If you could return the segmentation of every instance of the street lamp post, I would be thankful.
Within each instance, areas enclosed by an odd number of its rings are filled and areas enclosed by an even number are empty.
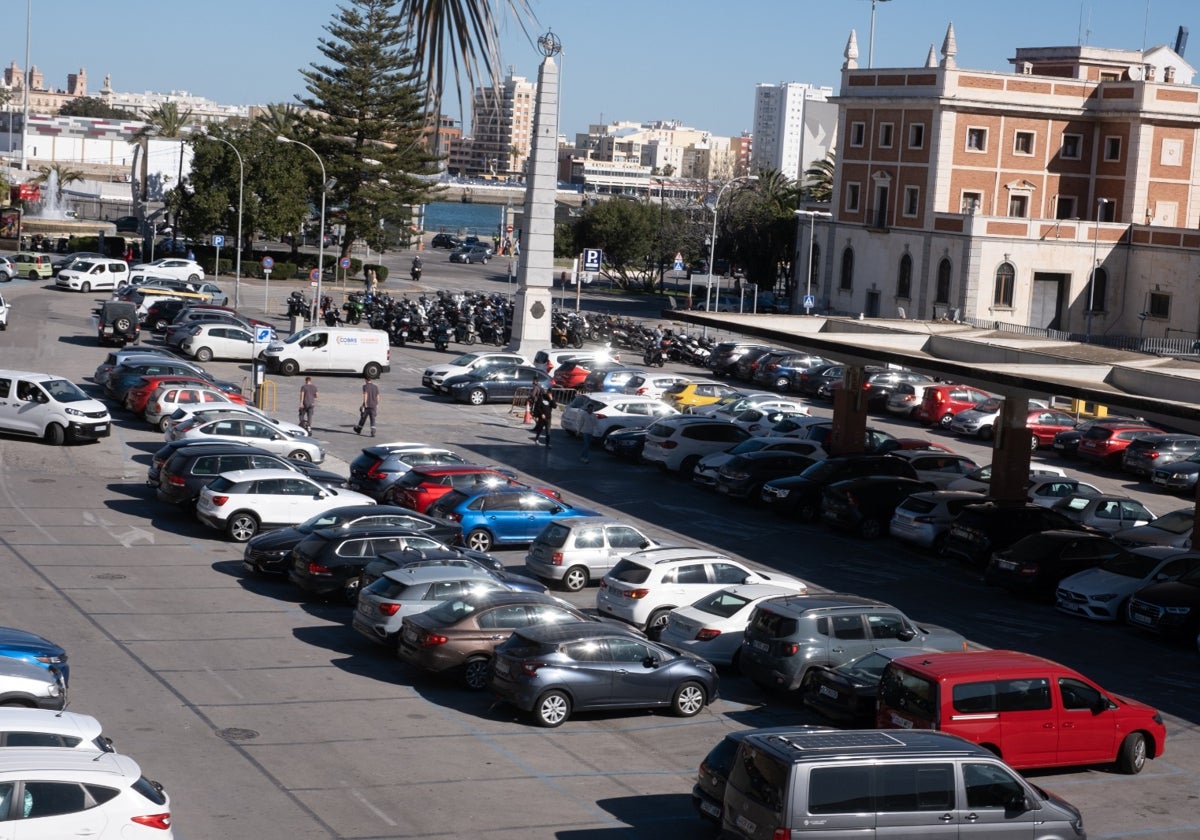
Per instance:
[[[320,155],[310,146],[300,141],[278,134],[276,140],[282,143],[300,145],[314,155],[320,165],[322,182],[319,230],[318,269],[316,291],[312,300],[311,319],[315,320],[322,292],[323,276],[323,262],[325,235],[326,196],[328,187],[328,181],[324,164]]]
[[[1092,333],[1092,325],[1095,297],[1095,285],[1098,263],[1098,239],[1101,208],[1111,202],[1106,198],[1098,198],[1095,219],[1095,227],[1093,239],[1093,264],[1089,284],[1088,307],[1086,315],[1086,331],[1085,342],[1090,344]]]
[[[720,200],[725,190],[738,181],[754,181],[758,180],[758,175],[747,175],[737,177],[727,182],[718,190],[713,207],[713,223],[710,241],[710,257],[708,263],[708,273],[709,281],[706,288],[706,311],[710,305],[709,299],[711,291],[711,281],[714,269],[715,249],[717,234],[718,213]],[[692,298],[692,283],[689,278],[689,303]]]
[[[814,248],[814,231],[816,218],[832,218],[832,214],[826,211],[798,210],[794,212],[799,217],[807,217],[810,222],[810,234],[808,246],[806,273],[806,284],[805,299],[811,298],[812,282],[812,268]],[[806,306],[806,314],[811,314],[811,309]]]
[[[871,0],[871,10],[869,40],[868,63],[868,68],[873,67],[874,33],[875,25],[875,18],[876,6],[878,2],[888,2],[891,0]]]
[[[242,249],[243,196],[244,190],[244,168],[243,159],[238,149],[228,140],[210,135],[210,138],[229,146],[235,152],[239,165],[239,187],[237,233],[237,248],[235,260],[235,293],[234,297],[235,309],[240,308],[240,273]],[[219,273],[219,265],[215,267]]]

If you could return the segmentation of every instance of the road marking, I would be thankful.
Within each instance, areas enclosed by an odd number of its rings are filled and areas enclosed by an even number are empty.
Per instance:
[[[390,827],[395,827],[399,824],[387,816],[382,810],[370,803],[360,791],[356,790],[352,790],[351,795],[355,798],[365,807],[377,816],[383,822]]]
[[[220,676],[210,667],[203,668],[207,674],[220,684],[235,697],[240,700],[245,700],[244,696],[226,680]]]

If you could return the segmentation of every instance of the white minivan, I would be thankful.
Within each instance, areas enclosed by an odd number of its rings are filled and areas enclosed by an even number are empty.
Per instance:
[[[120,259],[96,258],[78,260],[58,273],[55,283],[60,288],[68,288],[86,293],[96,289],[117,289],[129,283],[130,270],[127,263]]]
[[[261,354],[269,369],[290,376],[302,372],[311,373],[343,372],[358,373],[373,379],[390,370],[390,352],[389,337],[387,331],[350,327],[313,326],[295,332],[282,342],[272,342]]]
[[[20,435],[42,438],[52,445],[95,440],[110,435],[111,417],[105,404],[90,397],[71,381],[50,374],[20,371],[0,370],[0,431]]]

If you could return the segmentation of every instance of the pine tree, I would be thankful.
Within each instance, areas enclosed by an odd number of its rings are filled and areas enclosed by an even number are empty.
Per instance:
[[[425,137],[434,129],[426,112],[426,88],[409,49],[410,33],[395,10],[397,0],[350,0],[325,28],[328,36],[320,39],[318,49],[327,61],[302,71],[308,95],[296,97],[311,112],[295,136],[311,145],[324,161],[327,176],[337,180],[327,195],[327,205],[345,215],[345,232],[341,256],[348,256],[351,242],[364,237],[374,250],[385,250],[384,224],[394,231],[408,224],[411,205],[427,201],[429,185],[415,176],[432,173],[433,157],[425,150]],[[296,163],[319,173],[309,153],[293,147]]]

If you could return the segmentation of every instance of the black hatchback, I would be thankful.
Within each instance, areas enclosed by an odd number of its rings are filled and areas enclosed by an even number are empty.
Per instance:
[[[201,447],[184,447],[175,451],[161,468],[156,493],[158,500],[181,506],[194,505],[202,489],[220,474],[239,470],[260,469],[288,469],[305,475],[323,486],[334,488],[345,488],[347,481],[345,477],[318,467],[309,462],[285,458],[262,449],[234,442],[230,445],[215,442]]]
[[[761,489],[767,481],[780,477],[798,475],[815,463],[813,458],[795,452],[779,450],[767,450],[736,455],[722,465],[716,476],[715,485],[717,491],[730,497],[745,499],[753,504],[761,503]]]
[[[904,460],[883,455],[848,455],[828,458],[813,465],[799,475],[770,481],[762,489],[762,499],[774,512],[797,515],[802,521],[814,521],[818,516],[824,489],[834,483],[854,478],[876,475],[897,476],[914,479],[918,476],[910,463]]]
[[[1007,548],[994,553],[985,571],[984,582],[1046,600],[1053,600],[1059,581],[1068,576],[1117,558],[1130,557],[1130,553],[1111,539],[1111,535],[1087,533],[1078,531],[1048,531],[1024,536]]]
[[[985,567],[994,552],[1003,550],[1027,535],[1050,530],[1067,530],[1082,531],[1086,528],[1057,511],[1034,504],[1018,505],[1000,505],[995,502],[984,502],[979,504],[966,506],[951,524],[942,545],[942,556],[957,559],[964,564],[976,567]]]
[[[825,523],[833,527],[854,532],[865,539],[875,539],[888,532],[888,527],[898,505],[914,493],[936,490],[935,484],[899,476],[868,476],[835,483],[825,488],[822,498],[821,515]]]

